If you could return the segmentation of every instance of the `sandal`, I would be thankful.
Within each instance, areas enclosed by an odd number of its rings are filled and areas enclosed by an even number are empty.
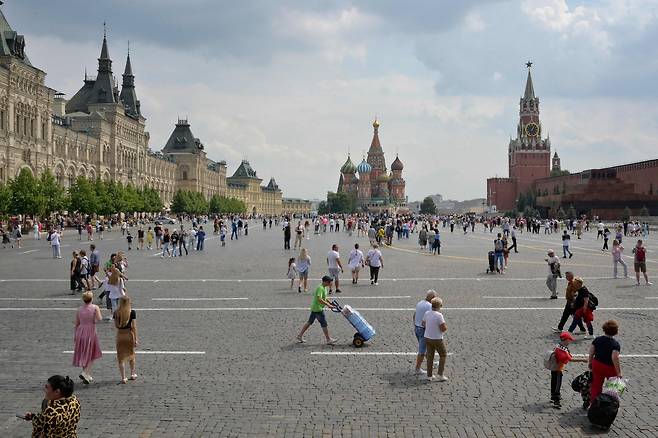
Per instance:
[[[120,383],[123,384],[127,384],[128,379],[127,378],[123,378]]]

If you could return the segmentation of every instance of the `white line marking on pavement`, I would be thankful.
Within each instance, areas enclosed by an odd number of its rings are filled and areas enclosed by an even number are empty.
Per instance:
[[[334,295],[334,297],[344,299],[402,299],[411,298],[411,296],[350,296]]]
[[[333,351],[314,351],[309,353],[312,355],[325,355],[348,356],[415,356],[419,353],[415,352],[371,352],[349,351],[331,352]],[[447,355],[450,356],[454,354],[453,352],[448,352]]]
[[[232,297],[228,298],[222,297],[215,297],[205,298],[202,297],[198,298],[153,298],[150,300],[157,301],[213,301],[236,300],[247,300],[250,298],[242,297]]]
[[[0,301],[80,301],[80,298],[26,298],[22,297],[18,298],[14,297],[2,297],[1,296]]]
[[[137,354],[145,354],[168,355],[203,355],[207,353],[204,351],[156,351],[146,350],[142,351],[138,350],[134,352]],[[102,351],[103,354],[116,354],[116,351],[108,350],[106,351]],[[73,351],[63,351],[62,354],[73,354]]]
[[[658,354],[621,354],[618,356],[625,358],[658,358]],[[573,354],[574,357],[588,357],[588,355],[586,354]]]
[[[173,307],[169,308],[135,308],[135,310],[144,311],[246,311],[292,311],[303,310],[308,311],[308,307],[212,307],[208,308],[198,307],[190,307],[180,308]],[[458,311],[534,311],[538,310],[563,311],[564,307],[450,307],[442,308],[447,311],[451,310]],[[0,307],[0,311],[70,311],[77,310],[77,307]],[[658,307],[617,307],[605,308],[599,307],[598,310],[603,311],[658,311]],[[396,311],[411,312],[415,310],[414,308],[359,308],[358,311]]]
[[[658,299],[658,296],[653,296],[651,297],[645,297],[645,299]]]
[[[19,253],[21,254],[26,254],[34,252],[39,251],[38,249],[33,249],[35,250],[30,250]]]
[[[486,299],[549,299],[549,297],[545,296],[484,296],[481,298]]]

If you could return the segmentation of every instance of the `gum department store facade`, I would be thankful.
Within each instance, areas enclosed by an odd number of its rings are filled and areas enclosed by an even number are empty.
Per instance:
[[[69,100],[45,85],[45,72],[33,66],[25,52],[25,38],[12,30],[0,10],[0,183],[6,182],[27,168],[36,176],[49,168],[60,184],[68,188],[80,175],[92,179],[113,180],[138,187],[149,186],[158,191],[164,204],[168,205],[178,189],[201,192],[207,199],[216,194],[239,199],[245,202],[249,214],[310,213],[310,201],[283,199],[281,191],[273,178],[265,186],[245,159],[232,176],[227,177],[227,165],[225,161],[216,162],[207,158],[203,143],[193,135],[187,120],[179,120],[161,153],[149,150],[149,135],[136,92],[133,72],[129,53],[127,58],[120,91],[113,75],[106,36],[103,40],[96,77],[85,76],[82,88]]]

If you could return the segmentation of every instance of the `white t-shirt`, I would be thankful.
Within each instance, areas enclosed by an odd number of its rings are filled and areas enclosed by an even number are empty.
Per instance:
[[[340,257],[340,255],[338,251],[330,250],[328,253],[327,257],[328,263],[328,268],[331,269],[339,269],[339,267],[337,261]]]
[[[59,233],[55,232],[51,234],[51,245],[60,245],[60,237]]]
[[[362,262],[364,258],[363,252],[361,250],[357,249],[353,249],[350,253],[349,258],[348,265],[350,269],[354,269],[361,265]]]
[[[375,267],[381,267],[381,252],[377,249],[372,249],[368,252],[367,256],[368,257],[370,266]]]
[[[414,322],[417,327],[422,327],[422,322],[425,315],[428,311],[431,311],[431,303],[426,300],[422,300],[417,303],[415,313],[415,317]]]
[[[557,257],[553,256],[549,256],[547,260],[548,266],[548,273],[551,274],[553,273],[551,269],[551,265],[559,263],[559,259]]]
[[[443,334],[438,326],[445,323],[443,315],[439,312],[430,310],[431,311],[426,312],[422,320],[425,322],[425,332],[424,337],[431,339],[443,339]]]

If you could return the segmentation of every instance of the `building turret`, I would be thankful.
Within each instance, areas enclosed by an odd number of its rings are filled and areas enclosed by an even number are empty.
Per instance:
[[[123,75],[123,79],[121,92],[119,98],[123,104],[126,114],[127,115],[135,117],[141,115],[140,103],[136,96],[134,77],[131,64],[130,51],[128,51],[125,69]]]
[[[372,191],[371,182],[371,178],[372,166],[366,161],[364,157],[361,163],[357,167],[359,175],[358,194],[358,199],[364,200],[367,202],[371,197]]]
[[[557,172],[561,171],[561,162],[560,158],[557,153],[556,151],[552,159],[552,170],[553,172]]]

